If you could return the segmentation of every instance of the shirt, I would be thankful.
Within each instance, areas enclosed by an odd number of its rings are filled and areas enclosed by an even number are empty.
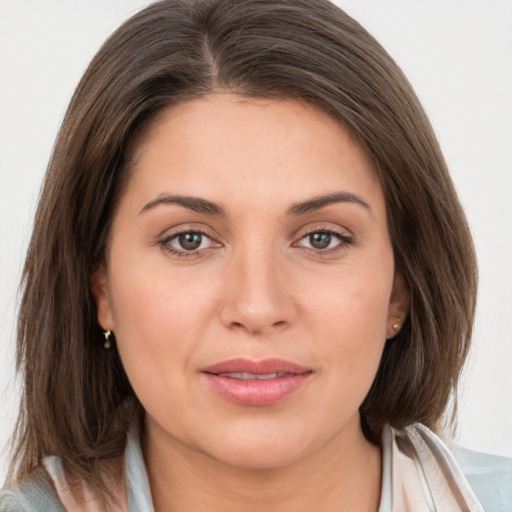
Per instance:
[[[433,432],[423,425],[416,424],[399,431],[385,425],[382,438],[382,473],[381,498],[378,512],[512,512],[512,459],[475,452],[456,447],[451,450]],[[9,490],[0,491],[0,512],[100,512],[101,508],[93,494],[84,487],[84,499],[78,504],[68,486],[60,459],[54,455],[44,459],[44,470],[39,470],[27,481]],[[125,486],[116,494],[120,505],[112,508],[112,512],[154,512],[149,483],[136,427],[132,426],[129,432],[125,454]]]

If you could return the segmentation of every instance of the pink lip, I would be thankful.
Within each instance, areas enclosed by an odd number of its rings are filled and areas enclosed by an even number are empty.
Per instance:
[[[201,371],[213,391],[229,401],[243,405],[262,406],[276,404],[304,385],[312,373],[312,370],[292,362],[278,359],[270,359],[255,361],[239,358],[218,363],[202,369]],[[247,380],[222,374],[242,374],[267,375],[275,373],[284,374],[276,377],[264,380],[252,379]]]

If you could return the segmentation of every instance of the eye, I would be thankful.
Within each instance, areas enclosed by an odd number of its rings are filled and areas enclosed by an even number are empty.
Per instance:
[[[330,230],[316,230],[318,231],[311,232],[301,238],[297,245],[319,251],[326,251],[343,247],[344,245],[352,243],[352,239],[346,235]]]
[[[200,249],[204,242],[206,238],[202,233],[194,232],[188,232],[186,233],[182,233],[173,238],[171,244],[171,246],[173,241],[180,247],[178,248],[188,251],[192,251]]]
[[[184,231],[170,236],[161,241],[160,244],[169,252],[182,256],[187,256],[197,254],[199,251],[213,247],[216,243],[206,234],[200,231],[195,231],[191,230],[189,231]]]

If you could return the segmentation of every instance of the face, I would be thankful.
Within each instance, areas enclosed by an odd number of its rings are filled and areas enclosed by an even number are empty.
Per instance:
[[[134,390],[147,413],[147,429],[174,443],[231,465],[249,467],[278,467],[316,452],[343,438],[347,442],[359,431],[359,408],[374,379],[386,339],[396,334],[392,327],[403,314],[405,298],[400,279],[395,278],[393,254],[388,232],[384,196],[367,156],[342,125],[315,109],[295,101],[246,100],[221,94],[180,104],[162,113],[137,148],[134,170],[114,218],[106,262],[93,276],[93,291],[97,299],[99,323],[104,329],[113,331],[124,367]]]

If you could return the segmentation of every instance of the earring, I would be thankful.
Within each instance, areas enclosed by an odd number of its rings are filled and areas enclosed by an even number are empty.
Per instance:
[[[396,320],[395,324],[392,325],[393,329],[396,331],[398,330],[400,325],[400,320],[401,322],[400,318],[396,318]]]
[[[109,349],[110,349],[112,345],[110,339],[110,338],[112,334],[110,330],[106,331],[103,332],[105,339],[104,348],[108,350]]]

